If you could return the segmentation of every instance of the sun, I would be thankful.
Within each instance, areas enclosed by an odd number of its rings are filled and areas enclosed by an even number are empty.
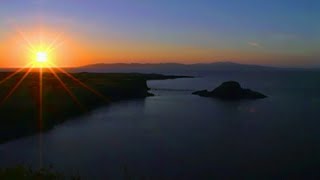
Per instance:
[[[46,67],[50,67],[49,53],[47,51],[39,50],[37,51],[35,51],[33,56],[33,64],[35,68]]]
[[[36,53],[36,61],[39,63],[46,63],[48,60],[48,54],[45,52],[40,51]]]

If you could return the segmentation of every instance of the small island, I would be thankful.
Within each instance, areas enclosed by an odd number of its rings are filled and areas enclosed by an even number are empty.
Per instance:
[[[192,94],[197,95],[204,97],[208,97],[217,98],[224,100],[232,100],[251,99],[259,99],[266,98],[267,96],[261,93],[247,89],[243,89],[239,83],[235,81],[228,81],[221,84],[221,85],[212,91],[210,92],[206,90],[197,91],[192,93]]]

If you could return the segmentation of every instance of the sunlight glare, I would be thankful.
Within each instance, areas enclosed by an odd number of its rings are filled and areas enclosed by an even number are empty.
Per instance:
[[[37,52],[36,57],[36,61],[40,63],[42,63],[47,62],[48,58],[48,56],[46,52]]]
[[[35,68],[39,68],[44,67],[42,68],[47,67],[49,67],[49,53],[48,53],[45,51],[39,50],[35,52],[33,56],[33,63],[35,66]]]

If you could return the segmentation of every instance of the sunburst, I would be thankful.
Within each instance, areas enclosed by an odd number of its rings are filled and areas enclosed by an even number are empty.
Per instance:
[[[13,77],[19,73],[25,71],[24,75],[20,78],[16,84],[14,84],[12,88],[6,96],[0,102],[1,107],[19,87],[22,83],[27,77],[31,71],[39,70],[39,120],[38,120],[40,135],[40,149],[42,145],[41,134],[43,127],[43,75],[44,69],[48,69],[48,73],[50,73],[59,81],[61,86],[67,93],[75,103],[77,105],[83,110],[85,110],[85,108],[73,93],[67,86],[59,76],[58,73],[64,74],[83,88],[100,97],[105,101],[110,101],[105,96],[87,85],[76,78],[71,74],[56,65],[50,55],[55,52],[53,51],[57,48],[64,42],[59,40],[60,35],[61,37],[61,33],[57,35],[53,41],[46,46],[43,43],[40,38],[39,44],[32,43],[22,31],[17,31],[18,33],[25,42],[26,46],[30,53],[29,57],[25,57],[31,61],[23,67],[12,73],[4,79],[0,80],[0,85]],[[40,169],[42,165],[42,150],[40,152]]]
[[[10,97],[34,68],[39,69],[39,84],[40,92],[39,96],[40,101],[40,105],[42,105],[42,99],[43,73],[43,69],[48,69],[52,74],[60,83],[63,88],[76,103],[83,109],[83,107],[72,92],[69,89],[58,75],[57,72],[64,74],[83,88],[102,98],[106,101],[110,100],[103,95],[87,85],[76,78],[74,76],[58,66],[54,63],[50,56],[63,42],[62,39],[60,42],[61,32],[46,46],[39,37],[39,44],[33,43],[27,37],[22,31],[17,30],[18,33],[25,42],[26,46],[31,54],[28,59],[31,59],[30,63],[14,72],[2,80],[0,80],[0,84],[1,84],[10,79],[17,74],[23,71],[27,71],[24,75],[12,89],[8,95],[0,103],[2,104]],[[38,34],[43,34],[42,32]],[[42,119],[42,117],[39,118]]]

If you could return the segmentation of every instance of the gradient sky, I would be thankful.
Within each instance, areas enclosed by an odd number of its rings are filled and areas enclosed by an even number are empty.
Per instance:
[[[315,0],[0,0],[0,66],[20,66],[28,61],[24,50],[26,43],[18,32],[22,33],[33,44],[37,44],[40,35],[47,44],[59,34],[57,42],[64,42],[52,54],[52,59],[61,66],[75,66],[94,63],[136,62],[146,63],[167,62],[192,63],[223,61],[230,61],[242,63],[287,66],[320,66],[320,0]]]

